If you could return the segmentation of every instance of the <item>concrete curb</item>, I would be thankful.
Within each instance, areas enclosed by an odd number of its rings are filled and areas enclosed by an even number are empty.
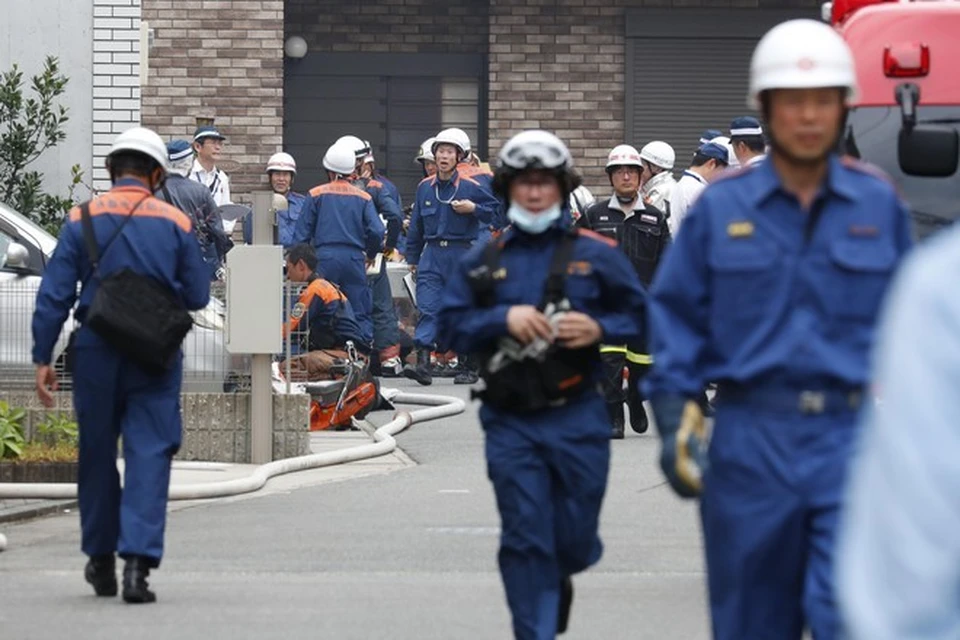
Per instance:
[[[67,510],[76,509],[78,505],[77,500],[42,500],[35,503],[0,510],[0,524],[12,523],[44,516]]]

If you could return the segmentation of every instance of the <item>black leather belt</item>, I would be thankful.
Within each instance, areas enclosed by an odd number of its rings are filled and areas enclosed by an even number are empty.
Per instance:
[[[863,388],[804,390],[785,388],[752,387],[720,384],[717,393],[717,400],[721,405],[726,403],[745,405],[772,411],[795,412],[812,415],[858,411],[865,399],[865,392]]]

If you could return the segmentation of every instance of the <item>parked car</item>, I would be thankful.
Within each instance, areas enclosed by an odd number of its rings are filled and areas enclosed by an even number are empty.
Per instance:
[[[58,241],[45,230],[12,209],[0,204],[0,376],[4,388],[33,385],[34,369],[31,356],[32,344],[31,324],[37,291],[45,268]],[[223,391],[232,360],[224,345],[225,306],[221,300],[211,296],[211,303],[203,310],[193,313],[194,326],[184,343],[184,391]],[[76,324],[71,314],[64,326],[54,351],[55,361],[61,365],[69,336]]]

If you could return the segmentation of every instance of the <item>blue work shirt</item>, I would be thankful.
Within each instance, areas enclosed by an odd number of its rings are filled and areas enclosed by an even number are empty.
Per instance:
[[[379,171],[374,175],[374,179],[382,183],[387,194],[394,199],[401,211],[403,206],[401,196],[399,191],[395,184]]]
[[[793,195],[785,191],[772,162],[761,163],[722,179],[707,188],[690,211],[654,279],[649,308],[654,365],[646,384],[648,393],[698,395],[708,381],[807,388],[835,385],[861,386],[869,381],[868,359],[877,311],[899,260],[911,245],[908,215],[890,183],[865,166],[831,157],[824,185],[807,214]],[[819,210],[819,221],[807,227]]]
[[[932,239],[907,259],[892,289],[879,327],[874,362],[879,404],[864,412],[858,450],[850,469],[846,508],[841,523],[837,554],[838,596],[849,640],[960,639],[960,502],[960,429],[957,422],[960,409],[960,302],[954,278],[960,271],[960,227]]]
[[[499,203],[487,189],[477,180],[454,171],[449,181],[442,181],[435,175],[424,179],[418,187],[410,224],[407,235],[405,256],[409,265],[418,265],[425,243],[443,240],[470,243],[476,240],[481,225],[490,225],[496,219]],[[471,214],[457,214],[450,204],[453,200],[470,200],[476,204],[476,210]]]
[[[372,178],[361,178],[351,182],[355,186],[363,190],[371,196],[376,210],[386,224],[385,250],[391,250],[396,248],[399,236],[402,229],[403,215],[398,202],[387,190],[384,183]]]
[[[312,189],[301,211],[294,234],[293,243],[309,242],[316,248],[325,247],[354,248],[364,253],[371,260],[382,250],[385,229],[377,213],[370,195],[344,180],[337,180]]]
[[[473,246],[458,264],[458,269],[452,273],[442,294],[439,321],[438,342],[459,353],[478,353],[494,347],[499,338],[509,335],[506,318],[509,307],[517,305],[539,305],[542,301],[553,255],[569,224],[562,220],[542,234],[533,235],[511,228],[498,240],[503,243],[499,264],[505,276],[495,284],[495,305],[481,308],[477,303],[467,275],[482,262],[483,245]],[[585,313],[598,322],[603,332],[602,340],[616,345],[638,340],[643,331],[645,292],[626,256],[609,240],[589,231],[579,230],[565,283],[565,291],[573,310]]]
[[[474,166],[468,163],[461,162],[457,166],[457,171],[460,175],[472,178],[478,182],[483,190],[496,200],[496,209],[488,226],[490,232],[502,229],[508,226],[509,222],[506,217],[506,207],[505,202],[494,193],[493,186],[493,181],[494,175],[490,170],[480,167]]]
[[[276,212],[276,238],[278,243],[285,248],[290,248],[294,243],[295,228],[307,196],[291,191],[286,194],[288,205],[287,209]],[[252,213],[243,218],[243,239],[246,244],[252,244]]]
[[[210,280],[190,218],[178,209],[152,196],[144,184],[137,179],[120,179],[111,190],[93,199],[89,205],[94,231],[100,250],[100,273],[103,277],[125,268],[154,279],[170,289],[189,310],[203,309],[209,302]],[[77,300],[77,282],[83,282],[75,316],[82,324],[88,308],[99,286],[99,278],[93,275],[82,230],[80,206],[71,210],[61,230],[55,252],[46,267],[37,296],[32,325],[34,343],[32,357],[35,364],[50,364],[53,349],[65,321]],[[132,211],[133,215],[114,239],[114,234]]]

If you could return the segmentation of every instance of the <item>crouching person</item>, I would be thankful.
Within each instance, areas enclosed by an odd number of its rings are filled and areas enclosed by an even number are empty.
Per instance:
[[[546,131],[526,131],[509,140],[501,151],[493,189],[506,201],[512,228],[488,245],[474,247],[459,264],[442,296],[439,318],[441,343],[477,357],[485,387],[478,395],[483,402],[479,415],[486,435],[486,456],[502,522],[499,562],[516,639],[547,639],[565,631],[573,594],[571,576],[599,561],[602,551],[597,525],[609,471],[611,421],[598,387],[602,373],[598,343],[625,343],[640,338],[643,320],[644,291],[627,258],[609,241],[588,231],[572,231],[562,207],[579,183],[567,146]]]

